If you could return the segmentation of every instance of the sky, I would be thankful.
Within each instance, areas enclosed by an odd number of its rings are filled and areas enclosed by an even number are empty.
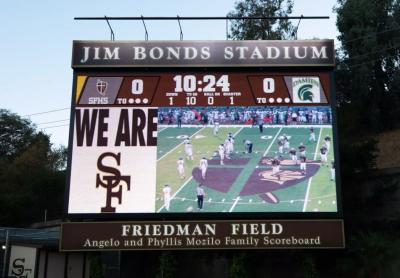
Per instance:
[[[108,27],[104,21],[75,21],[73,17],[126,16],[224,16],[234,8],[235,0],[129,0],[106,0],[66,0],[62,1],[46,0],[27,1],[23,0],[1,0],[0,15],[2,22],[0,41],[0,85],[0,109],[6,109],[30,119],[38,128],[50,135],[53,146],[68,145],[69,119],[72,85],[71,53],[73,40],[110,40],[110,33]],[[302,20],[298,30],[298,39],[326,38],[335,39],[338,35],[335,24],[337,15],[332,12],[337,0],[295,0],[292,16],[330,16],[329,20]],[[184,40],[226,40],[225,21],[181,21]],[[174,21],[148,21],[146,24],[150,40],[179,40],[179,24]],[[145,39],[143,24],[139,21],[111,21],[117,40],[141,40]],[[296,26],[298,21],[293,22]]]

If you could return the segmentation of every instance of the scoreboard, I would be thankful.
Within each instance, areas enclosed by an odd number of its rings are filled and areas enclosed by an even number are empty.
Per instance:
[[[70,131],[68,171],[69,176],[66,191],[65,214],[67,222],[62,225],[61,250],[103,250],[170,249],[281,248],[344,248],[344,242],[337,166],[338,158],[333,78],[334,54],[333,40],[316,41],[129,41],[119,42],[89,41],[74,41],[72,64],[74,75]],[[84,219],[98,219],[93,222]]]
[[[113,96],[95,96],[88,91],[95,89],[87,86],[84,98],[79,100],[79,105],[144,106],[166,107],[201,106],[252,106],[306,104],[315,103],[326,105],[330,96],[324,95],[329,93],[329,74],[325,72],[310,72],[305,75],[301,73],[293,74],[275,72],[261,74],[258,72],[238,73],[226,71],[222,72],[207,71],[207,73],[187,72],[174,73],[130,74],[123,77],[106,77],[102,78],[90,77],[89,86],[101,86],[96,81],[109,80],[105,84],[110,82],[120,90],[114,92]],[[293,94],[293,82],[300,84],[311,84],[316,86],[321,92],[316,93],[314,97],[319,99],[313,99]],[[79,76],[80,80],[86,77]],[[325,93],[323,87],[327,88]]]

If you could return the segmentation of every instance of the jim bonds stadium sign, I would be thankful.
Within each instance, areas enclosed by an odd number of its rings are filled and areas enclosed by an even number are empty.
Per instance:
[[[272,248],[343,248],[343,223],[338,220],[300,220],[294,221],[277,220],[273,221],[199,221],[193,222],[189,221],[139,222],[117,222],[77,223],[63,223],[62,228],[62,241],[59,249],[66,251],[87,250],[91,251],[100,250],[135,250],[158,249],[232,249],[244,248],[249,249]]]
[[[167,42],[163,41],[117,42],[75,41],[72,64],[73,68],[86,67],[108,67],[113,66],[124,67],[191,66],[218,66],[222,67],[243,66],[330,66],[334,65],[334,45],[332,40],[322,40],[316,41],[311,40],[307,41],[191,41]]]

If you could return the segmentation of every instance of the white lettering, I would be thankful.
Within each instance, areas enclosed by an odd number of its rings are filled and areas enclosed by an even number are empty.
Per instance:
[[[187,224],[183,226],[182,225],[178,225],[177,228],[177,235],[189,235],[189,225]]]
[[[170,60],[172,59],[172,55],[175,59],[179,60],[180,58],[180,51],[181,47],[168,47],[166,48],[167,50],[167,59]]]
[[[258,47],[255,47],[253,51],[251,57],[250,55],[250,59],[263,59],[263,57]]]
[[[318,48],[314,46],[311,46],[312,52],[312,58],[315,59],[321,58],[323,59],[327,59],[326,46],[322,46],[320,50],[318,52]]]
[[[201,50],[201,59],[205,60],[209,59],[211,55],[210,52],[210,48],[208,47],[202,47]]]
[[[251,223],[250,226],[250,233],[251,235],[255,235],[259,234],[258,228],[258,224],[254,223]]]
[[[134,54],[133,59],[136,60],[144,60],[146,57],[145,48],[143,47],[133,47],[134,50]]]
[[[301,59],[302,59],[306,58],[307,54],[307,49],[308,47],[306,46],[301,47],[304,49],[304,53],[303,56],[300,56],[299,51],[299,47],[297,46],[292,47],[294,48],[294,53],[296,58]]]
[[[207,224],[205,224],[205,235],[209,235],[211,233],[213,235],[217,234],[216,233],[216,224],[211,224],[213,225]]]
[[[232,59],[234,55],[233,52],[232,47],[228,47],[230,46],[226,47],[225,46],[224,53],[224,58],[228,60],[231,60]]]
[[[130,232],[130,225],[122,225],[122,236],[127,236],[128,232]]]
[[[139,225],[132,225],[133,231],[132,230],[132,235],[136,236],[140,236],[142,235],[141,230],[142,227]]]
[[[110,48],[106,47],[103,49],[105,50],[104,57],[105,60],[112,59],[117,60],[121,59],[119,57],[119,47],[115,47],[112,52],[111,52]]]
[[[186,47],[184,50],[184,59],[191,60],[196,58],[198,53],[197,49],[193,47]]]
[[[283,231],[283,226],[281,224],[277,223],[273,223],[271,224],[272,228],[272,234],[277,235],[282,233]]]
[[[267,51],[267,58],[270,59],[276,59],[280,56],[280,52],[279,48],[272,46],[270,47],[266,47]],[[273,53],[274,52],[276,53]]]
[[[94,49],[95,51],[93,60],[94,59],[95,60],[99,60],[100,59],[99,52],[100,48],[99,47],[95,47]]]
[[[287,46],[282,47],[284,48],[284,59],[290,59],[289,51],[289,47]]]
[[[153,235],[157,235],[155,236],[159,235],[157,236],[161,235],[161,225],[153,225]]]
[[[232,235],[237,235],[238,232],[240,228],[240,224],[231,224],[232,230]]]
[[[155,48],[151,48],[149,52],[149,56],[153,59],[157,60],[162,58],[164,53],[163,49],[159,47],[153,47]],[[159,55],[156,55],[157,54]]]
[[[199,226],[200,225],[196,225],[192,233],[192,235],[203,235],[203,234]]]
[[[239,52],[239,59],[243,59],[247,58],[245,56],[245,51],[248,51],[248,47],[242,46],[240,47],[236,47],[236,50],[240,51]]]
[[[82,63],[86,63],[88,61],[89,57],[89,53],[90,47],[83,47],[84,49],[84,58],[83,58],[79,61]]]

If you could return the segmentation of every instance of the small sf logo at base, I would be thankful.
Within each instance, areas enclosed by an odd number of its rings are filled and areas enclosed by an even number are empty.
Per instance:
[[[116,153],[107,152],[100,155],[97,161],[98,170],[104,173],[108,173],[102,175],[98,173],[96,176],[96,188],[102,187],[106,189],[106,205],[101,208],[101,212],[108,213],[113,213],[116,209],[112,205],[112,199],[117,198],[119,204],[123,203],[122,202],[122,196],[123,184],[125,184],[129,192],[130,188],[130,176],[126,175],[121,175],[121,172],[117,168],[105,165],[104,164],[104,160],[107,158],[113,158],[116,162],[117,166],[120,166],[121,158],[121,153]]]
[[[25,268],[25,258],[16,258],[12,263],[12,268],[11,273],[12,277],[25,278],[27,278],[29,273],[32,273],[32,269],[28,268],[30,269]]]

